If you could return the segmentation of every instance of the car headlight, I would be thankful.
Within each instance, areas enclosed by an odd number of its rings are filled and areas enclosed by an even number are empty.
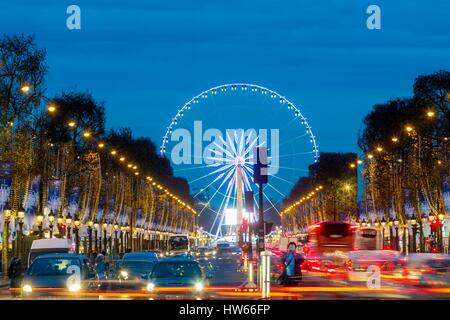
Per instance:
[[[196,291],[201,292],[199,291],[203,291],[204,287],[203,283],[199,282],[196,282],[194,286]]]
[[[128,272],[124,270],[121,270],[120,273],[121,277],[125,278],[126,280],[128,277]]]
[[[22,286],[22,291],[27,293],[31,293],[33,290],[31,285],[27,284],[26,284]]]
[[[80,290],[81,288],[80,284],[77,284],[76,283],[69,285],[69,288],[68,288],[70,292],[76,292]]]
[[[147,291],[153,291],[155,287],[155,284],[153,283],[148,283],[146,287],[147,289]]]

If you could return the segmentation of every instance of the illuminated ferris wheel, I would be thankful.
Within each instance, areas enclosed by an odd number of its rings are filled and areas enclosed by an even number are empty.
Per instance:
[[[193,97],[179,109],[167,127],[160,148],[161,155],[169,158],[176,174],[187,179],[200,207],[199,215],[206,213],[213,215],[209,232],[217,237],[223,236],[223,226],[231,226],[239,223],[237,216],[242,217],[243,194],[257,190],[253,178],[253,157],[256,147],[264,147],[268,149],[269,182],[265,187],[263,194],[265,203],[264,212],[273,211],[279,214],[279,208],[284,197],[288,195],[298,178],[308,172],[308,166],[318,160],[319,154],[316,137],[307,119],[297,107],[289,100],[275,91],[259,85],[240,83],[233,83],[213,87]],[[255,221],[255,214],[244,210],[243,214],[251,222]]]

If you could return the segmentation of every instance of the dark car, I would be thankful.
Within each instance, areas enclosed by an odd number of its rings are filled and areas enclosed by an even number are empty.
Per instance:
[[[158,261],[158,255],[154,252],[133,252],[131,253],[126,253],[123,257],[122,261],[118,265],[115,275],[115,279],[119,281],[114,285],[122,287],[140,288],[146,284],[144,282],[152,270],[154,266]]]
[[[83,290],[91,290],[97,288],[99,283],[95,270],[89,258],[83,255],[73,254],[66,254],[55,253],[42,255],[34,259],[24,276],[22,283],[22,295],[49,294],[47,293],[54,291],[70,292],[74,293]]]
[[[204,273],[197,261],[189,259],[177,259],[173,258],[158,262],[154,267],[147,281],[147,292],[154,293],[160,295],[186,294],[191,294],[195,296],[204,296],[205,287],[208,285],[208,278]]]

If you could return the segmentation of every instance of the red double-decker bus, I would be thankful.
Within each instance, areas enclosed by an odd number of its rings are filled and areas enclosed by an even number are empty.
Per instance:
[[[339,271],[345,271],[348,258],[348,253],[353,250],[355,238],[355,232],[358,227],[344,222],[331,222],[327,221],[316,224],[309,227],[307,241],[304,248],[305,256],[305,265],[308,270],[313,271],[317,271],[331,273]]]

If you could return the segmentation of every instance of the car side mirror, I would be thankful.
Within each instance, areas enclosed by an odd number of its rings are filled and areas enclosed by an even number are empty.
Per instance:
[[[149,274],[145,273],[143,274],[141,274],[141,279],[147,280],[146,279],[148,278]]]

